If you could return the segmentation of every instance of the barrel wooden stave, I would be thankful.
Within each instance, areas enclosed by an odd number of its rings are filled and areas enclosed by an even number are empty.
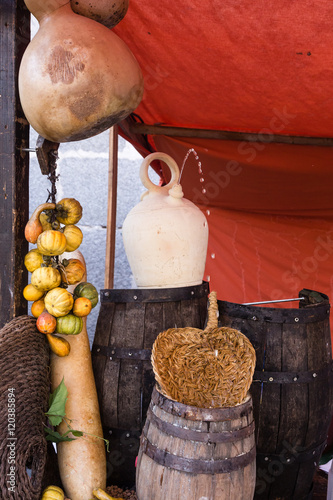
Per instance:
[[[245,306],[220,301],[219,305],[221,326],[228,326],[239,329],[249,338],[256,350],[257,360],[256,371],[250,391],[253,397],[257,450],[257,484],[255,500],[291,499],[300,500],[310,498],[314,472],[325,443],[333,409],[332,378],[329,370],[332,365],[330,329],[329,324],[329,305],[327,297],[323,296],[323,302],[316,304],[304,300],[305,306],[298,309],[277,309]],[[261,370],[266,372],[295,373],[296,377],[308,373],[319,375],[302,382],[294,381],[286,383],[261,383],[255,380]],[[328,367],[326,375],[320,372]]]
[[[140,447],[137,468],[137,493],[139,500],[165,500],[171,498],[175,500],[222,500],[227,499],[252,500],[255,486],[255,454],[246,460],[246,465],[238,467],[228,472],[218,472],[206,471],[206,473],[198,472],[196,468],[201,466],[198,461],[203,460],[218,465],[220,461],[226,464],[229,459],[246,456],[252,452],[255,446],[254,437],[252,403],[250,399],[247,403],[244,412],[240,411],[233,419],[223,419],[224,409],[219,412],[220,416],[218,421],[201,421],[201,409],[197,408],[191,411],[196,413],[197,420],[185,418],[166,411],[153,402],[154,392],[152,402],[147,418]],[[159,452],[171,453],[175,462],[169,467],[162,463],[159,456],[152,458],[146,447],[147,442],[157,448]],[[208,442],[205,434],[209,433],[210,439],[221,439],[221,434],[246,428],[248,435],[240,439],[233,437],[228,442]],[[203,441],[192,440],[184,438],[188,430],[197,432]],[[170,433],[160,428],[155,421],[156,417],[158,422],[166,423],[173,427]],[[185,465],[178,463],[179,457],[188,459]]]
[[[152,289],[128,290],[101,290],[101,303],[92,350],[92,359],[105,439],[110,439],[110,448],[114,453],[114,460],[109,454],[109,474],[108,481],[121,486],[133,486],[135,479],[135,459],[139,446],[139,438],[145,418],[155,380],[150,360],[150,354],[153,343],[160,332],[169,328],[191,326],[203,328],[205,323],[209,288],[207,282],[200,286],[159,290]],[[121,349],[133,354],[132,358],[122,354]],[[111,348],[116,348],[113,356]]]

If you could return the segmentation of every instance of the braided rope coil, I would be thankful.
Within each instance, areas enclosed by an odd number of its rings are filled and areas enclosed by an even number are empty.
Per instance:
[[[205,330],[187,327],[176,329],[169,329],[160,333],[154,343],[152,350],[152,364],[156,379],[162,393],[169,398],[184,404],[203,408],[224,407],[234,406],[241,403],[245,398],[252,382],[255,366],[255,351],[249,340],[238,330],[226,327],[217,327],[217,316],[218,306],[215,292],[211,292],[209,299],[208,321]]]
[[[41,496],[42,483],[47,457],[47,443],[45,439],[44,426],[50,388],[49,381],[49,350],[45,336],[36,330],[36,319],[28,316],[20,316],[7,323],[0,331],[0,492],[2,500],[39,500]],[[28,467],[32,473],[26,472]]]

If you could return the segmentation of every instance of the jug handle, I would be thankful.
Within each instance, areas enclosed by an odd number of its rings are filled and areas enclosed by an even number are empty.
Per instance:
[[[149,192],[157,192],[166,191],[166,194],[178,181],[180,173],[178,166],[175,160],[170,156],[164,153],[160,152],[155,152],[157,153],[152,153],[145,158],[142,163],[140,169],[140,179],[143,185],[147,188]],[[149,179],[148,174],[148,170],[150,163],[154,160],[160,160],[167,164],[171,172],[171,178],[168,184],[162,187],[155,184]]]

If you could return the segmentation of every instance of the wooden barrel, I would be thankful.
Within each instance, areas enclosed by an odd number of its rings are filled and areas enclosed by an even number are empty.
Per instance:
[[[138,500],[252,500],[255,486],[255,445],[252,400],[249,394],[244,403],[230,408],[206,409],[182,404],[168,399],[154,388],[145,426],[141,438],[137,467],[136,486]]]
[[[257,474],[255,500],[302,500],[311,498],[313,477],[318,461],[326,443],[327,435],[333,412],[332,400],[332,365],[331,342],[329,319],[330,306],[327,296],[310,290],[301,290],[299,308],[286,309],[251,306],[219,301],[219,322],[221,326],[228,326],[239,329],[249,338],[256,350],[257,360],[253,383],[250,389],[253,398],[257,453]]]
[[[200,328],[204,327],[207,312],[208,283],[187,287],[161,289],[101,290],[101,303],[92,350],[92,360],[98,395],[105,438],[110,441],[110,452],[108,456],[108,481],[121,486],[133,486],[135,482],[135,460],[139,447],[139,440],[155,381],[150,359],[152,346],[158,334],[166,329],[190,326]]]

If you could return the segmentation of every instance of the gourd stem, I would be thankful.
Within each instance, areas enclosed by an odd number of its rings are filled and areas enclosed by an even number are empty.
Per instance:
[[[206,327],[204,331],[206,333],[210,331],[218,326],[218,310],[217,297],[217,293],[214,291],[212,291],[209,296],[208,318]]]

